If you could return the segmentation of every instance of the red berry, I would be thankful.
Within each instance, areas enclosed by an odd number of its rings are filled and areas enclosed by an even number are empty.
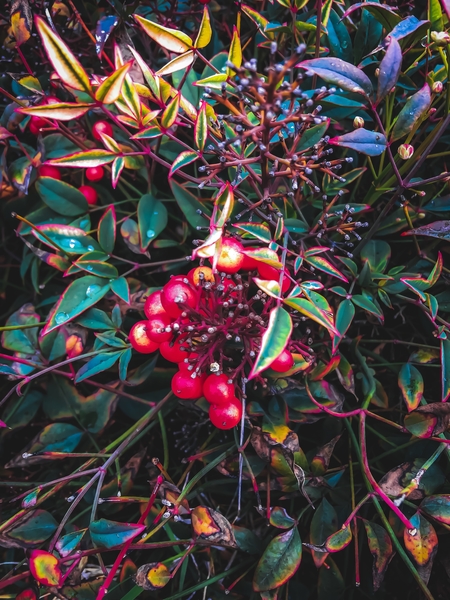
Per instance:
[[[257,268],[259,274],[262,279],[269,280],[274,280],[279,282],[281,271],[267,264],[260,261],[256,261],[258,262]],[[282,288],[282,292],[287,292],[290,287],[290,281],[288,277],[286,271],[283,279]]]
[[[193,378],[188,372],[178,371],[172,379],[171,387],[174,394],[181,399],[192,400],[196,400],[202,396],[202,381],[200,377]]]
[[[147,329],[148,325],[148,321],[141,321],[132,326],[129,335],[129,340],[133,348],[139,352],[146,354],[154,352],[159,348],[159,344],[151,340],[148,336]]]
[[[103,167],[99,166],[95,167],[91,167],[87,168],[85,172],[86,178],[90,181],[98,181],[102,179],[104,175],[104,171]]]
[[[50,177],[54,179],[61,180],[61,174],[60,169],[50,165],[40,165],[38,173],[39,177]]]
[[[277,372],[283,373],[287,371],[292,368],[294,364],[294,360],[292,354],[285,348],[282,353],[271,363],[269,368]]]
[[[239,424],[242,416],[242,404],[236,397],[232,397],[228,402],[220,405],[212,404],[209,409],[209,416],[213,425],[218,428],[224,430],[230,429]]]
[[[241,268],[244,270],[256,270],[258,266],[259,262],[253,258],[249,257],[244,254],[244,258],[243,263]],[[248,251],[255,251],[259,249],[258,247],[246,247],[245,250]]]
[[[171,320],[169,316],[161,313],[151,318],[147,323],[147,333],[149,338],[156,343],[161,344],[162,342],[170,340],[173,336],[173,332],[171,331],[168,332],[164,330],[171,324]]]
[[[234,238],[226,238],[222,240],[221,251],[217,263],[217,270],[229,274],[237,273],[241,269],[244,262],[243,245],[239,241]],[[210,258],[211,263],[214,258]]]
[[[92,132],[95,139],[100,141],[101,139],[101,135],[99,134],[105,134],[109,136],[109,137],[113,137],[113,130],[111,125],[106,121],[100,120],[102,121],[98,121],[94,124]]]
[[[228,377],[224,374],[219,375],[211,374],[206,379],[203,385],[203,394],[208,402],[220,405],[227,403],[234,397],[234,386],[228,382]]]
[[[79,191],[85,196],[87,201],[89,205],[94,205],[97,203],[98,199],[98,194],[96,190],[92,187],[87,185],[83,185],[85,186],[80,186]]]
[[[193,285],[197,286],[204,282],[208,282],[215,283],[215,278],[213,272],[211,268],[206,266],[201,266],[190,270],[187,276],[189,280]]]
[[[40,132],[42,128],[47,127],[49,126],[49,122],[47,120],[40,117],[32,116],[29,123],[29,130],[32,134],[37,136]]]
[[[182,305],[187,305],[192,308],[195,308],[197,304],[197,295],[191,286],[181,281],[174,278],[163,287],[161,294],[161,302],[164,308],[171,317],[176,318],[181,314],[183,310]]]
[[[161,291],[157,291],[150,294],[147,298],[144,305],[144,312],[147,318],[150,319],[156,315],[163,314],[167,314],[161,302]]]
[[[183,350],[185,348],[187,351],[187,346],[183,345],[183,341],[181,342],[177,341],[172,344],[170,341],[165,341],[161,344],[160,349],[161,355],[167,360],[174,363],[181,363],[188,356],[188,352]]]

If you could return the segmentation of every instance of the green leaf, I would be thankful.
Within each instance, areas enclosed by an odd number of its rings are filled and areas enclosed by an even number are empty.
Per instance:
[[[75,379],[75,383],[80,383],[81,381],[106,370],[113,366],[121,356],[123,351],[116,351],[114,352],[102,353],[89,360],[77,373]]]
[[[180,94],[178,93],[169,103],[165,109],[161,117],[161,127],[165,130],[169,129],[175,122],[179,112],[180,106]]]
[[[326,312],[320,309],[310,301],[304,298],[290,298],[283,300],[287,305],[315,321],[328,330],[330,334],[338,334],[333,322],[333,315]]]
[[[387,144],[386,138],[382,133],[367,130],[363,128],[358,128],[346,134],[329,139],[330,144],[351,149],[369,156],[379,156],[386,150]]]
[[[419,370],[414,366],[409,363],[405,363],[401,367],[398,378],[398,383],[402,393],[408,412],[415,410],[418,407],[423,396],[424,384],[422,376]]]
[[[270,365],[283,351],[289,342],[293,327],[291,317],[287,311],[278,305],[277,307],[273,308],[270,314],[268,326],[261,339],[261,347],[250,374],[249,379],[253,378],[262,371],[270,366]]]
[[[103,519],[92,521],[89,526],[89,530],[92,541],[96,547],[100,547],[111,548],[122,545],[128,541],[133,539],[145,530],[145,525],[129,523],[122,523]]]
[[[444,403],[449,399],[450,395],[450,340],[444,338],[441,342],[440,352],[441,366],[441,376],[442,394],[441,399]]]
[[[107,254],[111,254],[114,249],[116,234],[116,215],[114,205],[111,205],[102,216],[98,225],[98,240],[102,248]]]
[[[318,593],[317,600],[332,600],[343,599],[344,589],[345,591],[345,585],[343,577],[336,563],[328,556],[327,564],[322,566],[319,571],[319,575],[317,587]]]
[[[349,545],[352,540],[352,533],[351,528],[349,523],[348,525],[329,536],[325,542],[325,547],[327,551],[331,553],[340,551]]]
[[[93,275],[100,277],[109,279],[118,277],[118,272],[116,267],[104,261],[90,260],[83,260],[80,257],[73,265],[73,267],[76,267]]]
[[[335,323],[336,330],[340,333],[333,338],[333,345],[332,350],[333,354],[334,354],[340,342],[345,335],[353,320],[355,313],[355,309],[353,303],[348,299],[344,299],[339,305],[336,312]]]
[[[327,25],[327,32],[328,42],[333,55],[343,60],[348,62],[352,61],[353,55],[353,51],[352,42],[346,26],[335,11],[333,8],[330,12],[330,16]]]
[[[61,537],[57,542],[55,546],[61,557],[64,557],[69,555],[77,548],[85,534],[88,529],[82,529],[80,530],[71,532]]]
[[[88,209],[88,204],[84,195],[78,189],[71,185],[62,181],[48,177],[40,177],[36,183],[36,189],[44,203],[59,214],[66,216],[75,216],[86,213]]]
[[[266,243],[270,243],[272,240],[271,232],[267,226],[260,223],[255,223],[250,222],[246,223],[242,223],[234,224],[233,226],[248,234],[252,237],[260,240]]]
[[[126,76],[131,66],[133,61],[130,61],[114,71],[106,80],[104,80],[98,88],[95,94],[95,100],[104,104],[112,104],[118,100],[121,94],[123,84]]]
[[[385,574],[394,553],[391,540],[388,534],[384,528],[378,524],[362,518],[366,532],[368,541],[369,549],[374,559],[372,573],[373,571],[373,578],[374,590],[377,591],[382,583]]]
[[[44,104],[36,106],[24,108],[19,108],[15,111],[27,115],[37,116],[42,118],[53,119],[61,121],[68,121],[79,118],[92,109],[93,104],[61,102],[60,103]]]
[[[253,584],[253,589],[260,592],[278,588],[291,578],[297,570],[300,564],[302,556],[302,546],[300,536],[296,527],[280,534],[271,540],[259,562],[254,573]]]
[[[396,13],[387,5],[368,1],[370,2],[364,2],[352,4],[345,12],[342,18],[346,17],[354,11],[363,8],[366,10],[381,23],[388,33],[402,20],[402,17]]]
[[[289,516],[285,508],[277,506],[271,509],[270,514],[270,524],[275,527],[282,529],[289,529],[295,526],[296,522],[293,518]]]
[[[206,113],[207,105],[206,101],[202,100],[200,106],[195,124],[194,132],[196,145],[199,151],[203,152],[206,142],[208,135],[207,115]]]
[[[58,301],[49,314],[47,323],[41,333],[41,337],[45,335],[62,325],[67,323],[95,304],[106,295],[110,288],[109,283],[105,285],[105,281],[97,277],[88,275],[72,282],[63,293]]]
[[[119,361],[119,376],[122,381],[126,381],[127,375],[128,366],[133,354],[131,348],[127,348],[121,355]]]
[[[8,426],[11,430],[18,429],[25,426],[33,420],[41,405],[43,396],[42,392],[38,390],[28,390],[24,395],[20,397],[6,409],[2,416],[3,419],[7,422]],[[8,430],[4,429],[4,433],[8,432]]]
[[[4,348],[12,351],[30,355],[34,355],[38,346],[37,339],[39,327],[31,327],[26,329],[20,329],[3,331],[1,337],[1,344]],[[41,321],[38,314],[35,311],[33,305],[26,304],[11,315],[6,322],[6,326],[11,327],[25,325],[32,325]]]
[[[408,99],[399,114],[394,125],[391,136],[391,142],[405,136],[411,132],[418,121],[423,117],[430,107],[431,101],[431,93],[429,85],[426,82],[422,89],[417,92]]]
[[[219,229],[223,228],[230,217],[233,211],[234,205],[234,192],[231,184],[228,182],[220,188],[217,195],[214,200],[215,207],[222,210],[221,211],[214,225]]]
[[[50,512],[38,509],[28,512],[25,519],[21,521],[19,525],[7,531],[7,536],[16,541],[22,547],[36,547],[44,542],[56,531],[58,524]]]
[[[361,18],[358,24],[354,39],[354,60],[355,64],[359,64],[363,58],[375,49],[380,42],[383,30],[382,24],[365,8],[363,8],[361,14]]]
[[[437,521],[450,526],[450,495],[442,494],[440,495],[432,495],[425,498],[420,505],[420,509]]]
[[[170,178],[176,171],[185,166],[197,160],[198,156],[197,152],[193,151],[184,151],[179,154],[172,164],[169,173]]]
[[[339,58],[317,58],[303,61],[296,66],[307,70],[308,73],[317,75],[325,81],[346,91],[362,94],[369,97],[373,92],[371,81],[362,70],[349,63],[344,61]]]
[[[209,224],[207,219],[205,219],[202,215],[197,213],[198,210],[209,215],[211,211],[206,205],[201,203],[190,191],[173,180],[170,180],[170,186],[178,205],[190,225],[195,229],[198,227],[203,227]]]
[[[127,281],[124,277],[120,277],[111,282],[111,290],[121,299],[128,304],[130,303],[130,293],[129,286]]]
[[[116,158],[116,154],[107,150],[101,149],[90,150],[77,152],[58,158],[51,159],[44,164],[50,164],[50,165],[70,167],[82,167],[84,168],[100,166],[113,162]]]
[[[83,254],[99,249],[97,242],[91,237],[87,235],[85,231],[79,228],[61,224],[44,224],[33,227],[32,233],[38,240],[56,250],[62,250],[72,254]]]
[[[223,83],[227,81],[227,75],[224,73],[220,73],[212,75],[197,81],[195,84],[197,86],[207,86],[213,89],[221,90]]]
[[[377,94],[377,104],[387,95],[388,95],[395,86],[398,80],[401,71],[402,61],[402,50],[397,40],[391,37],[389,45],[385,54],[380,64],[379,70]]]
[[[148,246],[166,227],[168,220],[168,214],[165,205],[151,194],[146,194],[141,197],[138,206],[138,222],[140,237],[141,251],[145,252]]]
[[[356,305],[377,317],[382,324],[384,320],[384,316],[382,312],[379,308],[365,293],[361,295],[353,295],[352,300]]]
[[[228,56],[228,61],[238,68],[241,67],[242,61],[242,51],[239,33],[235,26],[233,29],[233,36],[231,41],[230,48]],[[229,67],[227,67],[226,75],[231,78],[235,73],[233,69]]]
[[[305,256],[305,261],[315,268],[339,279],[347,283],[348,283],[348,279],[328,260],[320,256]]]
[[[186,34],[181,31],[165,27],[153,21],[148,20],[136,14],[132,15],[148,36],[150,37],[166,50],[180,54],[187,51],[193,47],[192,40]]]
[[[389,261],[391,254],[391,249],[389,244],[382,240],[369,240],[361,251],[361,260],[368,263],[371,271],[374,272],[383,273]]]
[[[330,123],[330,119],[328,119],[319,125],[313,126],[309,128],[304,131],[295,147],[295,152],[298,153],[303,152],[311,148],[321,140],[324,136],[328,128]]]
[[[338,521],[335,509],[326,498],[323,498],[319,506],[314,512],[311,522],[310,529],[310,542],[315,546],[320,547],[324,544],[328,537],[336,531],[338,525]],[[316,568],[320,568],[327,559],[328,553],[311,549],[312,555]]]
[[[114,329],[114,325],[111,320],[105,312],[96,308],[91,308],[77,318],[77,323],[87,328],[102,331],[112,329]]]
[[[444,30],[443,19],[443,14],[441,6],[439,0],[429,0],[428,5],[428,18],[431,23],[431,30],[440,32]],[[444,1],[444,5],[449,2]]]

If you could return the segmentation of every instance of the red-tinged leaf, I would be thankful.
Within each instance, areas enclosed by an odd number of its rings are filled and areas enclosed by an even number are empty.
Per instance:
[[[271,540],[259,562],[256,568],[253,579],[253,590],[261,592],[278,588],[291,578],[295,573],[300,565],[302,554],[302,545],[298,529],[295,527],[285,532],[280,534]]]
[[[129,138],[133,140],[148,139],[153,139],[159,137],[163,135],[162,131],[158,125],[154,125],[142,130],[136,134]]]
[[[267,37],[269,37],[265,31],[266,27],[269,25],[269,21],[261,15],[260,11],[255,10],[249,6],[242,4],[241,9],[257,26],[260,29],[261,33]],[[272,36],[269,38],[272,39]]]
[[[333,354],[337,349],[338,345],[345,335],[353,320],[355,313],[355,308],[353,304],[350,299],[345,299],[340,303],[336,312],[335,323],[336,329],[339,333],[333,339],[333,343],[332,350]]]
[[[106,150],[100,149],[95,149],[93,150],[81,151],[62,157],[49,160],[45,164],[68,167],[80,167],[84,168],[101,166],[112,162],[116,159],[116,154]]]
[[[329,536],[325,542],[325,546],[326,550],[330,553],[337,552],[342,550],[349,545],[352,540],[352,533],[351,528],[349,523],[347,526]]]
[[[95,100],[104,104],[113,104],[120,96],[125,78],[132,64],[132,60],[114,71],[98,88],[95,94]]]
[[[93,104],[77,103],[56,103],[48,104],[25,108],[19,108],[15,111],[23,114],[62,121],[69,121],[80,117],[93,108]]]
[[[440,349],[441,371],[441,376],[442,394],[441,398],[442,402],[446,402],[450,396],[450,340],[446,339],[442,339]]]
[[[31,588],[27,588],[18,594],[15,598],[15,600],[37,600],[38,598],[34,589]]]
[[[76,90],[91,94],[91,88],[88,75],[80,63],[75,57],[67,45],[63,41],[41,17],[36,16],[35,21],[36,27],[40,35],[48,57],[57,73],[63,82],[68,86]]]
[[[343,135],[334,137],[329,140],[330,144],[351,149],[369,156],[380,156],[386,149],[387,145],[387,141],[385,136],[379,132],[371,131],[363,128],[359,128]]]
[[[107,254],[111,254],[114,248],[116,236],[116,214],[114,205],[111,205],[102,216],[98,225],[98,240],[102,248]]]
[[[161,117],[161,127],[164,129],[169,129],[175,122],[179,112],[180,106],[180,94],[177,94],[169,103],[163,113]]]
[[[423,396],[424,384],[422,376],[419,370],[410,363],[406,363],[401,366],[398,378],[398,383],[402,393],[408,412],[415,410],[418,407]]]
[[[388,534],[384,528],[376,523],[371,522],[362,518],[366,532],[368,541],[369,549],[374,559],[372,573],[373,571],[373,577],[374,591],[378,590],[384,578],[387,569],[394,553],[392,543]]]
[[[19,46],[29,40],[31,34],[33,21],[30,6],[28,0],[13,0],[11,3],[10,14],[11,26],[12,32],[16,41],[16,45]]]
[[[194,43],[194,48],[203,48],[207,46],[211,40],[212,36],[212,30],[210,20],[209,12],[207,6],[204,6],[203,12],[202,19],[197,37]]]
[[[450,495],[441,494],[443,495],[432,495],[425,498],[420,505],[420,509],[425,512],[434,519],[439,522],[450,526]]]
[[[275,527],[282,529],[289,529],[296,525],[296,520],[289,516],[285,508],[281,507],[273,507],[270,511],[270,524]]]
[[[207,115],[206,113],[207,105],[206,101],[202,100],[200,105],[200,109],[198,112],[194,130],[195,140],[196,145],[199,151],[203,152],[206,142],[208,136]]]
[[[440,239],[450,239],[450,220],[444,220],[442,221],[437,221],[402,233],[401,236],[418,235],[422,235],[430,237],[434,237]]]
[[[82,529],[80,530],[71,532],[61,537],[57,542],[55,546],[59,553],[62,558],[69,555],[77,548],[85,534],[88,529]]]
[[[64,273],[70,266],[70,262],[64,257],[56,254],[50,253],[34,246],[21,236],[20,236],[25,245],[41,260],[50,266]]]
[[[174,58],[163,66],[163,67],[156,72],[156,75],[161,76],[166,75],[182,70],[186,69],[192,65],[195,59],[194,51],[190,50]]]
[[[322,271],[343,281],[348,283],[348,279],[335,267],[326,259],[320,256],[308,256],[307,258],[305,254],[305,261],[315,268]]]
[[[296,66],[305,69],[311,74],[317,75],[327,82],[346,91],[362,94],[369,97],[373,92],[371,81],[362,70],[357,67],[338,58],[331,57],[327,58],[319,58],[303,61]]]
[[[330,334],[336,335],[338,333],[333,322],[333,315],[318,308],[315,304],[304,298],[289,298],[284,300],[285,304],[296,310],[302,314],[310,318],[327,329]]]
[[[198,154],[194,151],[184,151],[177,156],[177,157],[173,162],[171,168],[169,172],[169,177],[171,177],[176,171],[185,166],[194,162],[198,159]]]
[[[377,104],[387,95],[388,95],[395,86],[400,75],[402,63],[402,52],[399,42],[393,37],[391,37],[387,50],[380,64],[379,70],[377,96]]]
[[[232,225],[249,235],[244,237],[250,237],[258,239],[266,243],[270,243],[272,240],[271,232],[267,226],[260,223],[254,223],[250,222],[246,223],[240,223]],[[255,259],[260,261],[260,257]]]
[[[42,585],[50,587],[60,587],[62,580],[62,575],[59,560],[52,554],[43,550],[32,550],[29,555],[29,565],[32,576]]]
[[[404,543],[407,551],[416,565],[418,571],[423,581],[428,583],[434,559],[438,549],[438,538],[434,527],[423,517],[417,512],[409,519],[414,528],[413,530],[404,529]]]
[[[192,40],[186,34],[181,31],[165,27],[155,22],[146,19],[136,14],[133,15],[135,19],[145,32],[150,37],[166,50],[180,54],[189,50],[193,47]]]
[[[429,108],[431,103],[431,91],[429,86],[426,82],[422,89],[417,92],[408,99],[399,114],[393,128],[391,136],[391,141],[395,141],[411,132],[418,121],[425,115]]]
[[[323,379],[330,373],[337,369],[339,365],[340,361],[340,355],[334,356],[327,364],[320,362],[309,374],[309,380],[314,381],[319,381]]]
[[[221,212],[215,224],[216,228],[223,228],[230,217],[232,213],[234,206],[234,193],[233,188],[228,181],[224,186],[221,187],[215,199],[215,205],[217,208],[221,208]]]
[[[234,27],[233,32],[233,36],[231,41],[230,48],[228,56],[228,61],[238,68],[242,65],[242,51],[239,33],[236,27]],[[235,72],[231,67],[227,67],[226,75],[229,77],[234,76]]]
[[[269,248],[262,248],[255,250],[248,250],[243,252],[246,256],[262,262],[277,269],[282,269],[283,265],[280,261],[275,251],[274,251]],[[258,230],[261,232],[264,230],[260,229]]]
[[[232,527],[228,520],[219,512],[205,506],[198,506],[191,511],[193,537],[198,540],[202,540],[209,543],[233,547],[237,546]]]
[[[136,585],[148,591],[156,591],[165,587],[171,578],[170,570],[162,563],[150,563],[140,566],[134,578]],[[134,599],[137,596],[133,596]]]
[[[48,317],[47,323],[41,332],[42,337],[56,329],[61,325],[71,321],[83,312],[95,304],[106,295],[110,288],[110,283],[106,284],[104,279],[88,275],[72,282],[60,297],[58,301],[52,309]]]
[[[89,526],[89,531],[93,544],[98,547],[112,548],[123,544],[133,539],[146,529],[145,524],[124,523],[112,521],[105,519],[101,519],[96,521],[92,521]]]
[[[270,366],[270,365],[283,351],[289,342],[293,327],[291,317],[287,311],[281,307],[274,307],[270,314],[268,326],[262,337],[260,350],[254,364],[248,379],[253,378],[262,371]]]
[[[138,205],[138,223],[141,247],[141,251],[145,252],[148,246],[166,227],[168,220],[168,213],[165,205],[151,194],[144,194],[141,198]]]

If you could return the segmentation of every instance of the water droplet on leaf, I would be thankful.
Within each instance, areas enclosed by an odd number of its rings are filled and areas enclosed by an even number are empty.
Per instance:
[[[63,312],[58,312],[55,317],[55,321],[57,324],[61,324],[68,320],[69,319],[69,315],[67,313]]]
[[[88,287],[86,290],[86,296],[90,298],[94,297],[98,292],[101,288],[101,286],[94,284],[89,286]]]

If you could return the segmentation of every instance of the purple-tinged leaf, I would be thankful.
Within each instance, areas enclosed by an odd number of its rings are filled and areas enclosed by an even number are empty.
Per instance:
[[[402,61],[402,50],[397,40],[392,36],[385,55],[380,63],[379,70],[377,96],[377,104],[387,95],[388,95],[395,86],[398,80],[401,71]]]
[[[437,221],[402,233],[401,236],[418,235],[424,235],[430,237],[434,237],[440,239],[450,239],[450,220],[443,220],[441,221]]]
[[[379,156],[386,150],[387,142],[386,138],[382,133],[367,130],[363,128],[360,128],[343,135],[334,137],[329,140],[330,144],[348,148],[360,152],[369,156]]]
[[[359,9],[367,10],[389,33],[402,19],[402,17],[396,13],[387,5],[368,1],[370,2],[364,2],[352,4],[345,12],[342,17],[344,19],[353,12]]]
[[[328,58],[319,58],[303,61],[296,66],[307,70],[309,73],[317,75],[322,78],[326,82],[341,88],[346,91],[362,94],[366,96],[370,96],[373,90],[371,82],[367,76],[362,70],[355,66],[338,58]]]
[[[417,92],[408,99],[399,114],[393,128],[390,140],[395,141],[411,132],[418,121],[423,117],[430,107],[431,101],[431,93],[429,85],[426,82],[422,89]]]
[[[422,376],[419,370],[409,363],[405,363],[401,367],[398,378],[398,383],[402,393],[408,412],[415,410],[418,407],[423,396],[424,384]]]
[[[424,20],[420,21],[414,16],[410,16],[403,19],[390,31],[389,36],[400,40],[414,33],[416,33],[421,36],[425,34],[431,22]]]

